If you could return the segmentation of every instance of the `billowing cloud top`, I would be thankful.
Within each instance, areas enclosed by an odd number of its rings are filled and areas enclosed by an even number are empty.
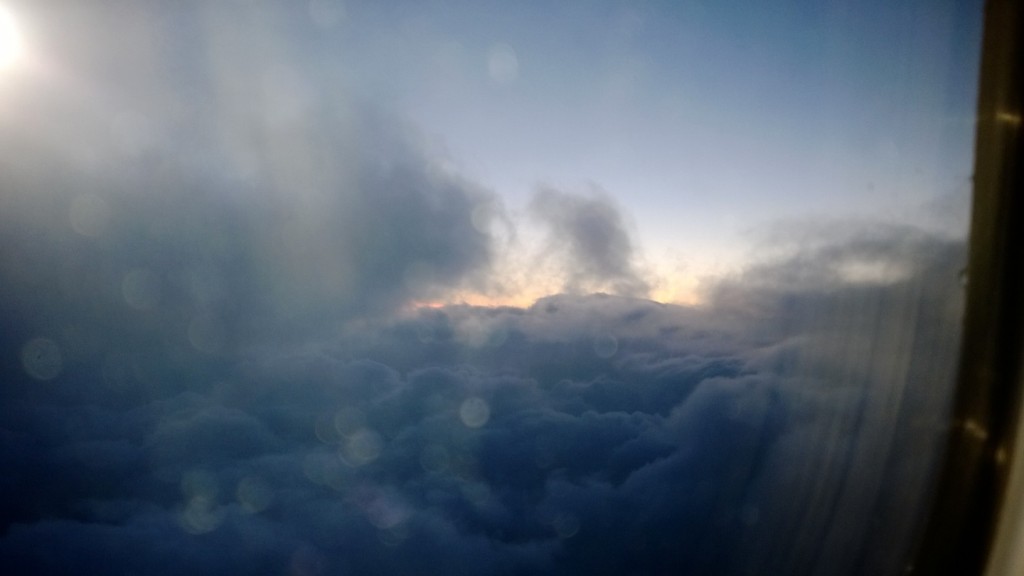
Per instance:
[[[905,254],[897,281],[791,284],[723,283],[708,307],[690,308],[607,294],[549,296],[527,309],[454,306],[352,319],[330,337],[309,338],[275,330],[209,350],[219,333],[202,322],[177,320],[162,307],[183,305],[156,267],[132,277],[131,297],[92,300],[95,287],[83,282],[22,299],[40,314],[29,318],[21,307],[4,311],[18,329],[7,332],[0,463],[5,469],[0,558],[9,573],[164,572],[292,574],[453,572],[474,574],[771,573],[860,573],[897,567],[909,544],[929,481],[955,356],[960,244],[915,237],[916,249],[894,230],[890,254]],[[58,246],[37,238],[37,254],[52,254]],[[758,275],[774,278],[766,263]]]

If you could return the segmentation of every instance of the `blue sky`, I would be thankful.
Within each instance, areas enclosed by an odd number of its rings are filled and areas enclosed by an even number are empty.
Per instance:
[[[198,7],[135,8],[121,19],[133,24],[120,33],[146,49],[105,61],[94,58],[113,46],[86,26],[70,32],[74,9],[53,11],[54,19],[24,4],[26,54],[21,69],[6,74],[11,85],[47,74],[48,90],[101,91],[127,80],[136,94],[120,93],[123,117],[175,128],[150,138],[203,140],[243,176],[259,164],[297,173],[283,151],[319,148],[331,122],[370,102],[378,113],[398,120],[449,170],[494,193],[504,229],[492,231],[504,239],[494,272],[499,289],[462,291],[445,300],[526,302],[564,287],[555,265],[544,269],[551,283],[525,282],[525,270],[537,267],[547,248],[542,224],[528,214],[531,200],[541,187],[600,197],[617,207],[633,245],[637,273],[644,275],[656,300],[695,301],[703,284],[744,269],[767,229],[808,221],[855,220],[911,224],[958,237],[966,230],[981,9],[977,2],[829,3],[640,2],[636,3],[350,2],[319,0],[299,5],[230,2]],[[279,127],[300,119],[288,145],[251,130],[247,114]],[[297,196],[331,185],[309,174],[305,181],[279,185],[279,194]],[[100,21],[116,13],[78,9],[80,16]],[[258,148],[278,157],[271,163],[256,158]]]
[[[596,185],[612,196],[630,217],[647,256],[660,268],[682,264],[687,273],[734,270],[748,254],[750,229],[784,219],[874,219],[909,222],[962,235],[969,182],[980,11],[977,6],[946,3],[827,5],[815,2],[778,4],[648,3],[551,6],[537,3],[402,4],[386,8],[352,5],[324,41],[332,48],[323,65],[352,80],[356,89],[387,101],[450,153],[457,166],[497,191],[513,210],[524,206],[539,183],[580,190]],[[488,67],[493,54],[515,54],[514,74],[495,79]]]

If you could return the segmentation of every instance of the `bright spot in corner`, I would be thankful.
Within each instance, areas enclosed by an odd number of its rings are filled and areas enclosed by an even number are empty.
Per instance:
[[[18,58],[21,54],[22,50],[21,38],[14,19],[9,11],[4,7],[0,5],[0,69],[6,68],[12,65]]]

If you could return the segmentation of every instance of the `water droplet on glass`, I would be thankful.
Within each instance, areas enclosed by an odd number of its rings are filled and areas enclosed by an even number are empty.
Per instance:
[[[35,338],[30,340],[23,346],[21,356],[23,367],[28,375],[39,380],[51,380],[60,374],[63,365],[61,352],[59,346],[52,340],[45,338]]]
[[[487,503],[491,496],[491,490],[489,486],[482,482],[474,482],[465,483],[461,487],[461,491],[465,499],[477,506],[482,506]]]
[[[132,362],[130,357],[123,352],[115,350],[109,353],[104,359],[102,366],[102,376],[106,385],[113,388],[120,388],[128,386],[132,381],[133,377]]]
[[[88,237],[98,237],[103,235],[106,231],[110,217],[110,212],[106,202],[94,194],[84,194],[77,197],[72,201],[69,211],[69,218],[73,230],[80,235]]]
[[[343,490],[349,479],[345,472],[343,464],[334,456],[329,453],[315,452],[306,455],[303,462],[303,473],[313,483],[330,487],[336,490]]]
[[[236,496],[244,511],[251,514],[262,512],[267,509],[273,500],[273,492],[268,484],[257,476],[246,476],[240,480],[236,492]]]
[[[505,44],[496,44],[489,49],[487,60],[488,73],[492,80],[501,84],[507,84],[516,80],[519,72],[519,62],[516,52],[509,46]]]
[[[552,524],[558,536],[564,539],[570,538],[578,533],[580,527],[580,523],[577,517],[570,513],[563,513],[557,515],[553,520]]]
[[[311,19],[316,26],[327,29],[337,26],[345,18],[345,7],[339,0],[311,0],[308,5],[308,12]]]

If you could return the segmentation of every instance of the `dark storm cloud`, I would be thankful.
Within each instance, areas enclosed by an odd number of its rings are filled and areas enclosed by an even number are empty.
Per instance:
[[[284,334],[267,336],[219,361],[161,374],[145,370],[131,354],[110,369],[70,358],[71,369],[48,381],[13,375],[6,393],[0,451],[5,495],[0,558],[12,573],[100,571],[303,574],[443,572],[483,574],[764,573],[845,573],[840,566],[892,567],[909,542],[939,433],[955,348],[962,244],[895,231],[887,236],[868,233],[761,264],[751,275],[775,279],[796,259],[825,271],[839,252],[864,260],[884,257],[901,274],[853,281],[826,280],[783,286],[775,281],[723,282],[708,308],[689,308],[609,295],[548,297],[525,309],[458,306],[385,315],[351,324],[335,337],[299,343]],[[168,344],[149,341],[150,358],[174,352]]]
[[[426,558],[438,569],[471,573],[564,573],[588,566],[610,574],[633,562],[666,562],[661,552],[645,552],[650,527],[694,533],[701,528],[684,514],[677,519],[662,515],[680,480],[674,477],[681,448],[704,479],[716,477],[724,444],[707,443],[708,433],[726,439],[736,392],[725,391],[738,369],[708,361],[705,366],[669,368],[651,358],[637,361],[633,347],[660,358],[659,347],[626,341],[638,327],[606,330],[623,338],[623,347],[610,353],[586,330],[555,335],[562,361],[553,367],[540,333],[544,326],[609,306],[621,310],[644,309],[649,303],[595,298],[554,312],[539,307],[508,317],[509,340],[486,345],[516,355],[499,369],[471,344],[454,344],[461,361],[399,371],[384,363],[406,352],[410,344],[381,337],[367,354],[375,360],[346,359],[333,349],[254,357],[218,382],[127,410],[45,410],[30,404],[10,410],[50,433],[41,468],[64,471],[41,486],[25,477],[8,486],[21,503],[28,494],[63,494],[59,501],[14,510],[0,549],[9,566],[40,567],[47,549],[68,547],[79,566],[113,569],[122,566],[160,566],[171,550],[185,552],[189,568],[215,573],[261,561],[275,571],[306,549],[328,573],[344,570],[419,573]],[[280,529],[286,536],[250,557],[231,542],[263,538]],[[381,331],[427,333],[419,327],[437,320],[429,315],[407,319]],[[590,546],[608,547],[626,529],[632,548],[607,563],[609,551],[590,551]],[[680,417],[669,406],[684,405],[691,391],[699,403],[716,409]],[[756,421],[777,410],[777,400],[768,399],[752,410]],[[615,400],[635,377],[637,397]],[[104,449],[103,440],[118,436],[121,450]],[[661,387],[663,402],[644,401]],[[769,386],[759,383],[754,395],[769,394]],[[692,490],[694,481],[684,479],[678,490]],[[117,434],[108,431],[109,421],[121,422]],[[230,555],[217,555],[219,546],[234,547]],[[421,354],[436,343],[419,341]],[[757,438],[768,446],[774,431]],[[460,310],[463,317],[486,311]],[[671,538],[661,533],[659,547]]]
[[[601,291],[630,296],[645,296],[650,288],[637,271],[633,244],[618,210],[603,193],[587,196],[571,194],[550,188],[541,188],[533,197],[530,207],[532,214],[546,225],[549,231],[547,251],[560,257],[560,268],[568,275],[564,290],[572,293]]]

